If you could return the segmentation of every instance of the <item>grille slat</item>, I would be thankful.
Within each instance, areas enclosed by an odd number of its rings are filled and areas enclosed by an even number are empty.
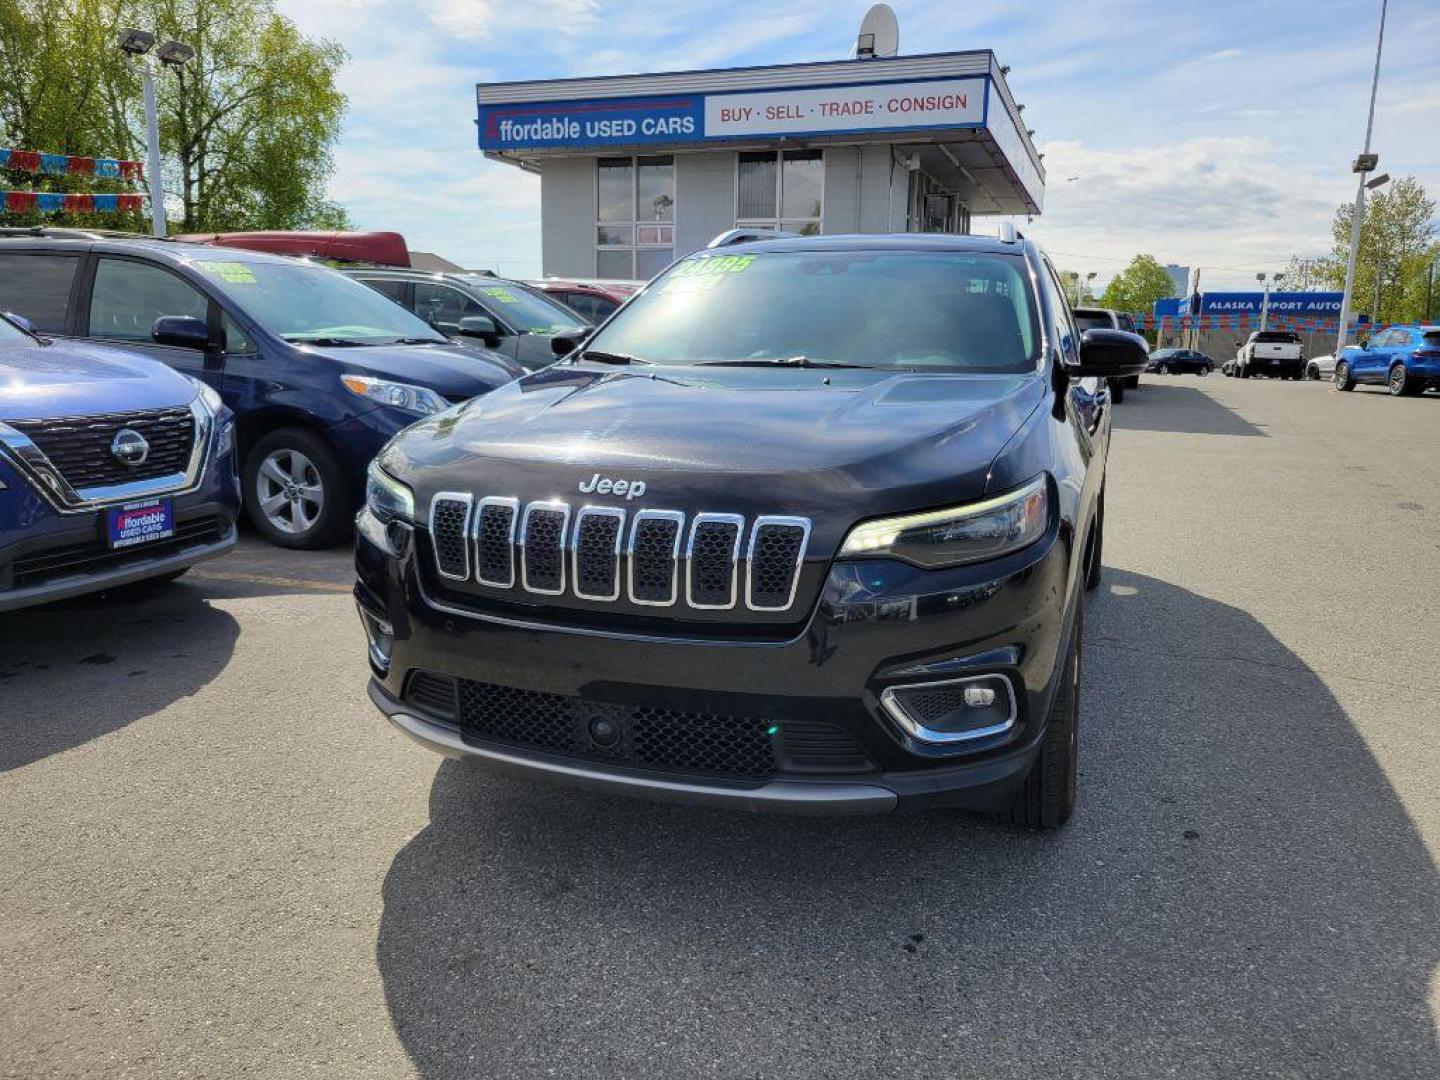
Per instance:
[[[195,418],[188,405],[173,408],[83,417],[13,420],[8,423],[31,439],[73,490],[79,491],[88,488],[155,479],[187,471],[195,436]],[[117,432],[126,428],[136,431],[151,445],[145,462],[132,466],[118,460],[110,449]]]
[[[672,511],[641,511],[636,514],[630,542],[629,592],[631,600],[637,604],[649,606],[671,606],[677,601],[679,551],[685,515]]]
[[[525,510],[520,538],[522,580],[525,590],[536,593],[558,595],[565,591],[565,570],[564,547],[570,512],[568,505],[561,503],[532,503]]]
[[[473,498],[469,494],[445,492],[436,495],[431,502],[430,517],[430,529],[437,569],[441,576],[453,580],[466,580],[470,577],[469,554],[469,529]]]
[[[618,599],[620,593],[619,564],[624,527],[625,511],[618,509],[587,507],[577,513],[573,542],[574,574],[574,589],[576,596],[586,599],[610,601]]]
[[[693,521],[687,555],[687,590],[690,607],[702,609],[727,609],[734,606],[736,598],[736,570],[744,519],[733,515],[699,514]]]
[[[809,522],[801,518],[757,518],[752,531],[748,553],[747,602],[752,610],[773,611],[784,610],[792,604],[800,566],[808,540]]]
[[[518,516],[518,500],[495,497],[481,499],[476,528],[476,577],[480,583],[510,589],[515,583],[514,543]]]

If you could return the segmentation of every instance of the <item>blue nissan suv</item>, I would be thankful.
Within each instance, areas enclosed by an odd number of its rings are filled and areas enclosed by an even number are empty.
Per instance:
[[[173,579],[196,563],[224,554],[234,545],[240,502],[233,417],[211,388],[147,359],[110,348],[54,343],[33,334],[18,320],[0,319],[0,612],[145,581]]]
[[[22,315],[44,334],[118,345],[147,354],[211,387],[235,413],[244,502],[258,532],[281,547],[324,547],[345,538],[364,494],[366,464],[393,435],[422,417],[491,391],[524,372],[512,359],[480,347],[454,343],[392,300],[331,269],[308,261],[247,251],[134,237],[38,230],[35,234],[0,238],[0,308]]]

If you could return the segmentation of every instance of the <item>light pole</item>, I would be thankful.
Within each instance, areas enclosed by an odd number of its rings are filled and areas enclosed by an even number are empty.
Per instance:
[[[1384,254],[1380,249],[1380,237],[1376,236],[1375,264],[1375,293],[1371,316],[1372,326],[1380,324],[1379,312],[1384,264],[1383,263]],[[1384,173],[1367,181],[1364,186],[1367,191],[1375,191],[1390,181],[1389,173]]]
[[[152,232],[155,237],[164,238],[167,234],[161,173],[161,164],[158,125],[158,112],[152,66],[148,57],[155,44],[155,36],[151,32],[131,28],[121,30],[118,36],[118,46],[140,66],[142,74],[144,106],[146,115],[147,169],[150,194]],[[164,66],[178,68],[195,56],[193,47],[173,40],[162,43],[154,53]]]
[[[1086,275],[1086,288],[1090,293],[1093,298],[1093,289],[1090,285],[1097,276],[1097,272],[1088,272]]]
[[[1361,226],[1364,218],[1365,177],[1378,166],[1378,156],[1369,152],[1371,142],[1388,0],[1382,0],[1381,15],[1364,147],[1352,166],[1352,171],[1360,175],[1352,217],[1351,239],[1337,336],[1336,357],[1345,348]]]

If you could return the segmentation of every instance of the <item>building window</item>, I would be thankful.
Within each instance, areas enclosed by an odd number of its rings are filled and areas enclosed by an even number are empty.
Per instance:
[[[970,215],[957,193],[947,190],[942,183],[923,171],[917,170],[910,174],[907,232],[968,234],[970,226]]]
[[[737,196],[736,227],[777,229],[815,236],[821,232],[823,209],[824,161],[822,150],[790,150],[774,152],[742,152],[737,155]]]
[[[673,156],[597,158],[596,275],[601,278],[649,280],[674,259],[675,188]]]

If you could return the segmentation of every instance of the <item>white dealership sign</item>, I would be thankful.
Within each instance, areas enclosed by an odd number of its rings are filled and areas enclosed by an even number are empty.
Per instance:
[[[984,123],[986,84],[984,77],[913,82],[707,95],[705,99],[704,135],[709,137],[839,132],[933,126],[974,126]]]

